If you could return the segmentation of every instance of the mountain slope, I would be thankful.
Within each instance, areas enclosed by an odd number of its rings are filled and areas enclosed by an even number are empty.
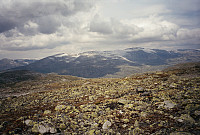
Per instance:
[[[0,62],[0,71],[1,71],[17,67],[22,66],[23,66],[27,65],[36,61],[36,60],[23,59],[11,60],[13,59],[8,59],[4,58],[6,59],[1,59]]]
[[[14,95],[19,95],[28,93],[32,92],[41,91],[45,91],[51,89],[55,89],[54,84],[66,82],[68,83],[72,81],[82,79],[77,77],[72,76],[51,74],[44,74],[26,70],[14,70],[16,71],[11,71],[0,73],[0,98],[9,96]]]
[[[162,70],[162,69],[175,64],[187,62],[194,62],[200,60],[200,50],[183,50],[169,51],[156,49],[134,48],[129,48],[124,50],[108,51],[91,51],[78,54],[74,55],[63,54],[59,54],[47,57],[25,66],[16,68],[14,69],[25,70],[30,70],[43,73],[50,73],[54,72],[63,75],[71,75],[75,76],[88,78],[107,77],[123,77],[134,73],[152,71],[158,70]]]
[[[0,98],[0,134],[20,134],[24,135],[33,134],[37,135],[40,134],[86,134],[90,135],[97,134],[130,135],[128,134],[137,135],[141,134],[144,135],[199,135],[200,133],[199,127],[200,119],[200,80],[199,63],[177,65],[163,72],[163,71],[151,73],[137,74],[124,78],[110,78],[80,79],[72,81],[62,81],[48,85],[42,84],[38,88],[38,84],[30,83],[30,87],[21,87],[22,91],[26,89],[35,89],[35,93],[30,93],[25,95],[4,97]],[[40,91],[41,88],[46,89],[45,91]],[[188,67],[193,70],[188,71]],[[20,85],[25,85],[24,83]]]
[[[131,49],[127,49],[127,54],[125,54],[125,57],[130,60],[133,61],[134,61],[141,64],[148,65],[156,66],[157,65],[163,65],[167,64],[167,60],[173,58],[181,57],[182,55],[179,53],[171,51],[162,50],[156,49],[152,49],[151,52],[147,52],[142,49],[136,50],[129,48]]]
[[[23,67],[15,68],[17,69],[30,70],[43,73],[49,73],[53,72],[64,75],[70,75],[82,77],[91,78],[102,77],[108,74],[112,74],[120,70],[116,67],[122,65],[126,64],[130,65],[139,66],[139,64],[135,63],[123,58],[118,56],[113,56],[111,53],[109,56],[105,56],[101,54],[94,52],[88,52],[86,53],[81,53],[80,55],[76,56],[65,55],[61,54],[50,56],[35,62]]]

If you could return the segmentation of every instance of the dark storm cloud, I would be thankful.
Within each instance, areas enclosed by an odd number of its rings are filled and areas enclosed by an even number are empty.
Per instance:
[[[35,22],[39,25],[38,29],[41,33],[48,34],[54,33],[61,24],[62,23],[58,20],[56,20],[56,16],[44,16],[46,17],[38,18],[37,18]]]
[[[26,0],[28,1],[23,0],[19,0],[17,1],[8,1],[3,3],[0,7],[0,33],[10,30],[16,27],[17,28],[23,33],[25,31],[24,28],[24,24],[30,21],[34,22],[34,23],[38,24],[38,32],[44,33],[47,34],[54,33],[57,29],[62,23],[63,19],[66,17],[73,15],[80,11],[85,11],[89,10],[92,6],[91,4],[86,1],[80,0],[56,0],[58,1],[50,0],[46,0],[42,1],[36,0]]]
[[[7,31],[14,28],[16,26],[15,22],[12,21],[4,17],[0,17],[0,33]]]

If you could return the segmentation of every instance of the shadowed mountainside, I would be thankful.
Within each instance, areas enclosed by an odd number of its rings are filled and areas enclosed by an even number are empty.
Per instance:
[[[2,71],[17,67],[23,66],[27,65],[36,61],[36,60],[22,59],[17,59],[15,60],[9,59],[3,58],[5,59],[1,59],[0,62],[0,71]]]

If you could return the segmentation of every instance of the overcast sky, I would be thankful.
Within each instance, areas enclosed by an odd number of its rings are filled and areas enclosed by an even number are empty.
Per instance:
[[[200,49],[200,0],[0,0],[0,58],[40,58],[59,53],[77,53],[92,50],[106,50],[121,49],[131,47],[141,47],[165,49],[190,48]]]

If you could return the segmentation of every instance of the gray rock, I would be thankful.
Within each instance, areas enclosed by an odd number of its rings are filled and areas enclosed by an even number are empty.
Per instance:
[[[33,121],[28,119],[26,121],[25,119],[25,124],[28,126],[33,126]]]
[[[139,93],[143,93],[144,91],[143,87],[140,87],[136,89],[136,92]]]
[[[110,121],[106,121],[103,125],[103,127],[102,125],[103,130],[108,130],[111,125],[112,125]]]
[[[182,123],[184,121],[181,119],[177,119],[177,121]]]
[[[56,133],[57,131],[55,128],[51,127],[50,127],[47,125],[39,124],[35,124],[34,126],[33,124],[32,132],[37,133],[43,134],[46,133],[50,132],[51,133]]]
[[[66,108],[66,106],[64,105],[57,105],[55,108],[56,111],[60,111]]]
[[[39,133],[43,134],[49,132],[49,127],[45,127],[44,125],[38,125],[38,129]]]
[[[175,104],[168,100],[166,100],[165,102],[164,100],[164,105],[165,103],[164,107],[170,109],[174,108],[176,104]]]
[[[131,101],[129,100],[124,99],[120,99],[119,98],[118,103],[124,104],[124,105],[129,103]]]
[[[198,110],[197,110],[193,113],[197,116],[200,116],[200,111]]]
[[[51,114],[51,111],[49,110],[45,110],[44,113],[44,115]]]
[[[182,114],[180,118],[181,120],[182,118],[183,122],[188,122],[186,123],[194,124],[195,122],[195,120],[188,114]]]
[[[147,91],[143,93],[141,93],[141,96],[150,96],[151,92],[147,92]]]
[[[49,132],[53,134],[57,133],[57,130],[55,128],[51,127],[49,128]]]
[[[34,124],[31,130],[33,133],[38,133],[39,132],[38,128],[38,124]]]

